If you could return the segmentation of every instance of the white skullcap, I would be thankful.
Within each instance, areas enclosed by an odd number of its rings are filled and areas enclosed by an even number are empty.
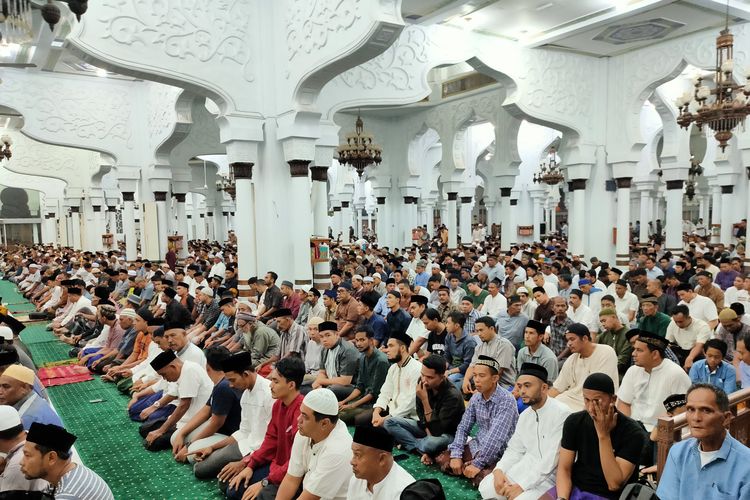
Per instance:
[[[6,405],[0,405],[0,431],[5,431],[21,425],[21,420],[18,411],[14,407]]]
[[[10,327],[4,326],[0,326],[0,338],[11,341],[13,340],[13,332]]]
[[[122,309],[119,314],[120,317],[126,317],[130,318],[135,319],[136,315],[136,311],[132,309],[129,309],[125,308],[127,309]]]
[[[376,278],[376,277],[382,280],[382,277],[380,273],[376,272],[372,274],[372,278]]]
[[[487,259],[486,255],[482,255],[481,257],[480,255],[479,262],[485,263],[487,260]]]
[[[303,400],[303,404],[315,412],[325,415],[332,416],[337,416],[339,411],[338,401],[334,393],[330,389],[324,388],[318,388],[308,393]]]
[[[128,270],[127,274],[132,277],[137,275],[137,272],[134,270]]]
[[[213,289],[212,289],[208,287],[205,287],[201,289],[200,288],[199,292],[204,295],[210,297],[214,297],[214,294]]]
[[[363,282],[370,283],[374,282],[374,281],[373,277],[367,276],[366,275],[363,279]]]

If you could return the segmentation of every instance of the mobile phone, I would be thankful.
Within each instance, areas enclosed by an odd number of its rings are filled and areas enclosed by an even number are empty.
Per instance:
[[[93,399],[88,402],[92,404],[96,403],[100,403],[106,401],[103,399]]]

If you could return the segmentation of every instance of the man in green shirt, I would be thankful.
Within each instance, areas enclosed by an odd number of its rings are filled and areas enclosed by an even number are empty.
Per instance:
[[[637,324],[638,329],[656,334],[662,337],[666,337],[666,331],[671,319],[668,315],[659,311],[658,306],[658,298],[652,295],[645,295],[640,301],[642,313],[643,313]]]
[[[472,278],[468,283],[468,289],[469,291],[468,296],[472,299],[474,307],[480,314],[484,312],[483,310],[485,298],[489,295],[488,291],[481,288],[479,282],[476,278]]]
[[[372,408],[379,395],[382,386],[385,380],[390,364],[385,353],[374,347],[374,331],[367,325],[358,325],[354,330],[354,340],[355,346],[360,353],[355,387],[351,394],[339,403],[340,419],[348,424],[364,425],[369,424],[372,418]]]
[[[633,348],[626,336],[628,328],[623,325],[618,316],[616,309],[612,308],[605,308],[600,311],[599,316],[602,331],[597,337],[596,342],[599,344],[604,344],[608,345],[614,349],[618,358],[618,370],[621,379],[631,363],[631,359]]]

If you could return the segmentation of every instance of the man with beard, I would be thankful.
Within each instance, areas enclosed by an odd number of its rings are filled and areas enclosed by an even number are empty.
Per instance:
[[[547,371],[543,366],[532,363],[523,363],[520,368],[517,386],[520,397],[529,408],[520,415],[514,432],[503,455],[492,473],[482,480],[479,489],[482,499],[509,498],[516,498],[523,494],[525,498],[538,498],[543,496],[554,484],[564,421],[571,412],[567,406],[548,396],[549,385]]]
[[[383,425],[385,420],[392,417],[404,417],[413,418],[417,416],[415,399],[416,387],[421,374],[422,364],[408,355],[408,346],[411,342],[411,338],[404,331],[393,333],[389,339],[386,348],[386,353],[391,364],[377,400],[374,406],[372,418],[372,425],[379,427]],[[382,414],[387,410],[387,415]]]

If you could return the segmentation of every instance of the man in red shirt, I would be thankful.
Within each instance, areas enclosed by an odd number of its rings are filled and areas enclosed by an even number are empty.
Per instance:
[[[299,357],[287,357],[278,361],[274,370],[269,375],[271,394],[276,401],[273,406],[271,417],[263,442],[260,448],[242,460],[242,465],[237,467],[225,467],[218,475],[220,488],[229,499],[246,499],[269,500],[274,499],[282,480],[286,474],[293,442],[298,426],[297,422],[303,398],[299,391],[305,374],[305,364]]]

